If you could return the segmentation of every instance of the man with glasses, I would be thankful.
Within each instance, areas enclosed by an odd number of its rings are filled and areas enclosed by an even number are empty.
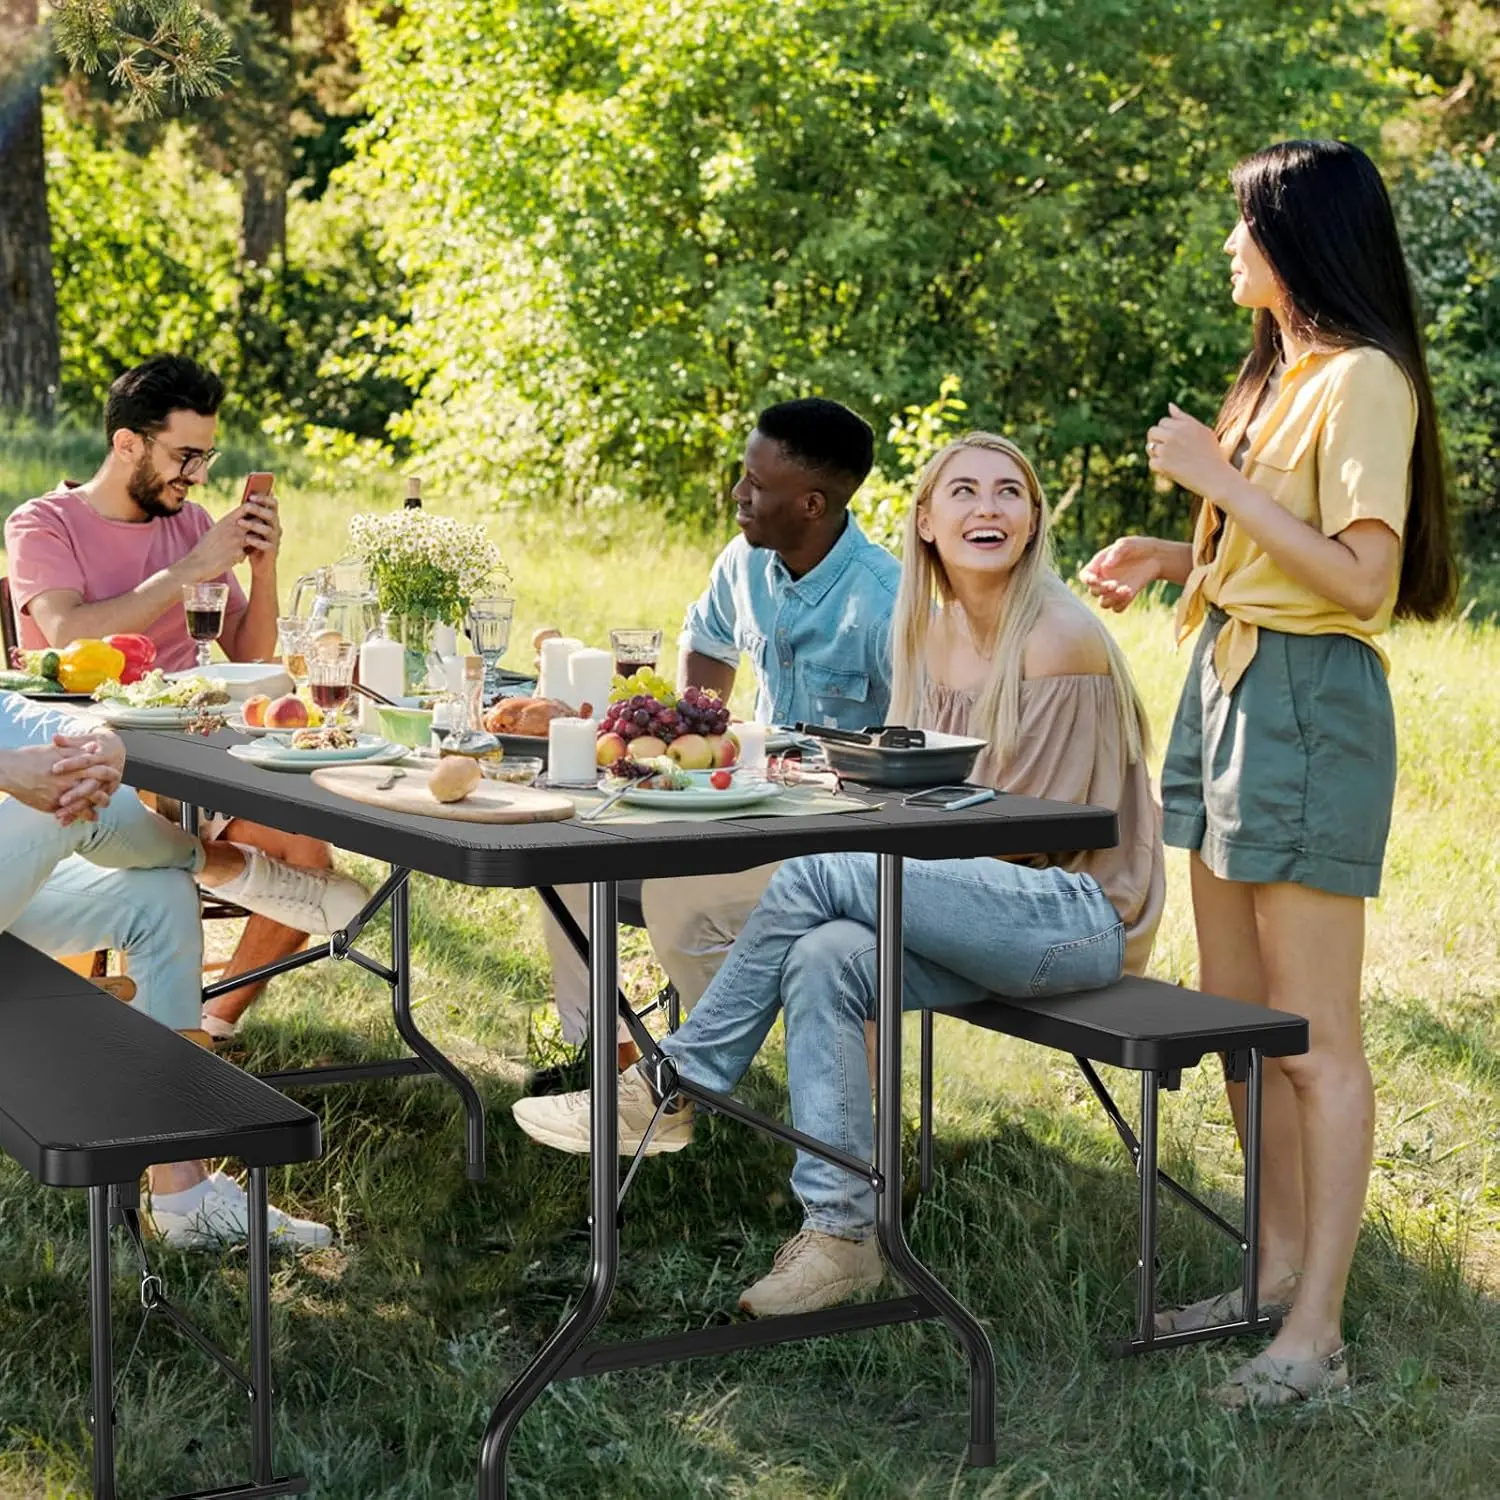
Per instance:
[[[145,633],[155,642],[158,666],[165,671],[192,669],[197,656],[180,601],[183,585],[216,581],[229,586],[221,646],[231,661],[273,657],[276,648],[278,519],[274,497],[254,497],[216,522],[188,493],[204,482],[215,456],[214,437],[224,386],[216,376],[183,356],[157,355],[119,377],[111,387],[105,408],[106,458],[95,476],[80,484],[69,481],[14,511],[5,526],[12,590],[23,646],[31,649],[120,633]],[[248,597],[230,570],[243,560],[249,563],[251,588]]]
[[[277,559],[282,532],[273,496],[253,496],[216,521],[188,493],[204,481],[215,458],[217,414],[225,393],[222,380],[187,357],[162,353],[123,373],[110,387],[105,410],[106,455],[100,469],[86,482],[64,481],[54,490],[17,508],[4,525],[11,586],[23,648],[60,647],[75,639],[130,633],[148,634],[156,646],[156,666],[165,671],[190,670],[197,661],[182,602],[182,586],[215,580],[229,587],[220,645],[231,662],[273,658],[277,642]],[[285,957],[304,944],[309,919],[320,933],[344,927],[363,904],[366,892],[358,883],[332,871],[331,850],[321,841],[215,815],[206,820],[202,835],[238,845],[245,859],[245,882],[220,894],[254,910],[226,972],[236,974]],[[202,1027],[218,1040],[232,1035],[239,1018],[261,990],[245,987],[217,997],[202,1014]],[[298,888],[277,922],[265,898],[290,866],[298,873]],[[251,583],[248,596],[230,570],[247,562]]]

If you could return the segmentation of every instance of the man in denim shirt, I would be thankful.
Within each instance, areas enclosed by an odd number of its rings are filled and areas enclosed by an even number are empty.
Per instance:
[[[873,463],[873,434],[863,419],[834,401],[810,397],[773,406],[762,412],[746,447],[743,475],[733,491],[741,534],[716,559],[706,590],[688,612],[680,639],[680,684],[709,688],[728,699],[742,652],[750,658],[757,682],[756,719],[766,724],[815,723],[856,730],[885,721],[891,674],[888,633],[900,576],[900,562],[864,536],[847,506]]]
[[[741,534],[719,554],[704,593],[688,611],[679,641],[679,685],[706,688],[729,700],[742,652],[749,656],[757,680],[755,719],[766,724],[805,722],[855,729],[884,722],[889,702],[891,670],[888,636],[900,577],[900,562],[864,536],[847,506],[873,465],[873,432],[857,414],[831,399],[809,398],[774,405],[761,413],[746,446],[742,476],[733,491]],[[771,866],[722,876],[644,883],[641,902],[657,957],[689,1007],[699,997],[775,869]],[[588,973],[556,924],[547,916],[542,923],[552,963],[557,1007],[567,1041],[580,1042],[588,1028]],[[587,887],[559,887],[559,894],[586,928]],[[560,1068],[533,1077],[533,1093],[565,1085]],[[621,1067],[634,1062],[638,1052],[623,1031],[618,1038]]]

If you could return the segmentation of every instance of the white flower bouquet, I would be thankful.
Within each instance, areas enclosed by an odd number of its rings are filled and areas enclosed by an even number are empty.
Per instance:
[[[455,623],[466,618],[472,599],[491,592],[497,578],[506,576],[500,552],[479,525],[467,525],[415,507],[381,515],[355,515],[349,522],[350,545],[365,563],[382,612],[408,618]]]

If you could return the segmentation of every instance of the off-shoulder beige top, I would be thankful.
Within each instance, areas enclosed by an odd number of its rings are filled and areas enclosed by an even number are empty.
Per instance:
[[[1108,807],[1117,812],[1120,838],[1117,847],[1059,856],[1036,856],[1032,863],[1086,873],[1097,881],[1121,917],[1126,929],[1125,970],[1138,974],[1144,972],[1164,906],[1165,876],[1160,807],[1143,758],[1128,764],[1112,678],[1104,675],[1063,675],[1026,679],[1021,686],[1021,719],[1016,746],[1007,765],[996,766],[992,750],[983,751],[970,779],[1015,794]],[[988,739],[982,728],[969,726],[975,694],[931,682],[924,695],[920,724],[937,731]]]

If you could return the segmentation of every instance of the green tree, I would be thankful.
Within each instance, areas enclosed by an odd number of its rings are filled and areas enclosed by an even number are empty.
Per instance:
[[[1072,492],[1071,528],[1169,523],[1140,456],[1143,429],[1170,398],[1210,413],[1247,338],[1227,298],[1219,245],[1234,216],[1226,175],[1235,158],[1270,139],[1315,131],[1375,142],[1378,119],[1401,95],[1364,60],[1380,52],[1382,22],[1336,6],[1261,0],[1093,0],[1088,5],[970,0],[700,0],[409,0],[395,26],[363,30],[370,112],[352,179],[377,205],[390,252],[417,281],[397,369],[424,394],[402,427],[442,463],[515,497],[637,495],[700,515],[720,505],[748,420],[761,402],[815,389],[853,402],[884,427],[892,414],[932,403],[946,375],[956,376],[972,420],[1012,432],[1039,456],[1054,488]]]

